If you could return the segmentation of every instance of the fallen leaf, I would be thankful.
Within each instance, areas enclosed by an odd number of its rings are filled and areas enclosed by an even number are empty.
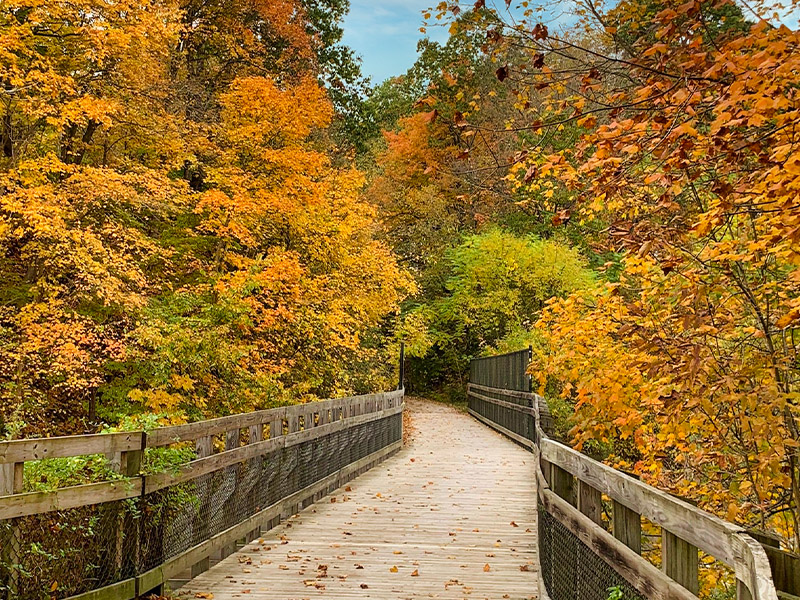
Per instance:
[[[369,586],[367,584],[363,583],[361,585],[360,583],[360,588],[363,589],[368,589]]]
[[[491,568],[489,564],[487,563],[486,563],[483,568],[484,573],[485,572],[487,572],[491,571]]]
[[[393,566],[388,570],[393,573],[397,573],[398,572],[398,568],[397,566]]]
[[[412,578],[413,577],[419,576],[419,573],[417,569],[415,569],[411,574]]]

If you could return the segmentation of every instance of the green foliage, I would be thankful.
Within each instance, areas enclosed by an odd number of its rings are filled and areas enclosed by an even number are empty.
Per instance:
[[[466,332],[482,347],[493,344],[515,330],[530,325],[547,300],[587,286],[593,279],[576,251],[552,241],[518,237],[493,228],[487,233],[471,236],[451,253],[452,275],[446,284],[451,296],[439,303],[441,313],[447,320],[456,324],[456,330]]]
[[[28,462],[25,465],[23,488],[25,492],[43,491],[95,482],[122,479],[122,475],[114,471],[110,463],[104,455],[91,455],[88,456],[46,459]]]
[[[624,600],[624,594],[620,586],[613,586],[607,589],[608,595],[607,600]]]
[[[591,284],[594,278],[577,251],[554,241],[518,236],[498,228],[493,228],[483,233],[470,236],[447,254],[448,274],[443,295],[408,310],[399,331],[405,336],[413,367],[410,371],[413,386],[424,388],[442,385],[449,381],[463,382],[469,359],[481,353],[492,354],[540,343],[540,335],[531,331],[539,313],[549,299],[566,295]]]

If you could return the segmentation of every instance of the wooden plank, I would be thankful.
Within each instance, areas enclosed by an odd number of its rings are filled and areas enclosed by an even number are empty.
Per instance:
[[[612,532],[614,537],[636,553],[641,555],[641,515],[635,511],[630,509],[616,500],[612,500]]]
[[[70,597],[65,600],[132,600],[137,597],[136,590],[136,583],[135,579],[131,578],[102,588]]]
[[[214,536],[184,553],[174,558],[157,568],[143,574],[137,578],[141,590],[166,581],[183,571],[204,556],[209,556],[239,539],[256,526],[273,519],[289,508],[321,490],[331,486],[339,487],[352,474],[367,465],[380,462],[398,451],[403,443],[398,441],[342,469],[265,509],[229,529]]]
[[[778,591],[787,593],[796,596],[800,596],[800,556],[777,548],[772,545],[768,545],[761,541],[761,543],[768,558],[771,568],[775,586]]]
[[[680,584],[695,595],[699,594],[699,553],[698,548],[681,539],[670,532],[662,528],[662,569],[666,575]]]
[[[568,447],[544,438],[541,443],[542,455],[545,459],[560,466],[624,506],[636,511],[649,520],[670,531],[709,554],[731,566],[735,566],[737,559],[731,544],[731,536],[742,531],[739,527],[720,519],[666,493],[643,483],[608,466],[593,460]]]
[[[468,386],[468,390],[475,390],[492,393],[502,394],[509,397],[533,401],[540,397],[538,395],[533,393],[514,390],[509,390],[498,388],[493,388],[481,385],[470,383]]]
[[[769,563],[764,549],[759,542],[747,534],[742,533],[732,536],[733,553],[739,558],[735,565],[736,578],[744,584],[751,595],[752,600],[777,600],[777,596],[771,575]]]
[[[53,458],[58,458],[96,454],[112,454],[129,451],[141,450],[142,436],[141,432],[124,432],[103,434],[69,436],[50,438],[40,438],[0,442],[0,464],[15,463]]]
[[[602,493],[585,482],[578,480],[577,503],[577,508],[585,515],[590,518],[593,522],[602,527],[604,526],[602,518],[603,509],[602,504]]]
[[[125,499],[135,498],[141,494],[142,486],[142,478],[137,477],[111,482],[105,482],[69,487],[51,491],[26,493],[0,497],[0,520],[97,504]]]
[[[283,420],[290,416],[297,416],[310,409],[316,411],[347,405],[352,402],[357,403],[369,398],[389,398],[397,400],[403,398],[403,390],[338,399],[330,399],[312,403],[295,405],[235,415],[188,424],[155,429],[148,434],[148,447],[157,447],[174,443],[185,440],[194,440],[200,437],[212,435],[217,435],[236,428],[242,429],[259,424],[271,423],[278,420]]]
[[[522,405],[493,398],[470,391],[468,395],[496,405],[525,414],[535,414],[535,408]]]
[[[253,444],[264,440],[264,434],[263,436],[264,428],[263,424],[258,425],[254,425],[249,427],[248,444]]]
[[[576,485],[575,480],[571,474],[555,464],[551,464],[551,472],[550,487],[553,492],[573,506],[577,506]]]
[[[277,408],[267,410],[241,414],[181,425],[159,428],[149,432],[147,442],[149,447],[158,447],[186,440],[195,440],[199,438],[223,434],[233,429],[246,428],[255,425],[266,423],[285,414],[285,408]]]

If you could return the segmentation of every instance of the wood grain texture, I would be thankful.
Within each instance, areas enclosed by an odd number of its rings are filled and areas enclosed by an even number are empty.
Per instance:
[[[0,464],[17,463],[36,460],[97,454],[111,454],[142,449],[142,432],[137,432],[68,436],[51,438],[41,438],[0,442]]]
[[[375,598],[381,599],[432,598],[450,599],[473,598],[538,598],[536,512],[533,455],[462,413],[445,406],[410,400],[415,432],[409,445],[383,464],[354,480],[349,487],[319,501],[263,537],[263,542],[249,544],[179,590],[179,597],[194,598],[197,593],[212,592],[216,600],[249,600],[319,598]]]
[[[200,437],[223,434],[234,429],[241,429],[287,420],[299,423],[300,415],[327,410],[347,410],[349,414],[362,414],[369,411],[362,409],[364,405],[373,406],[375,411],[398,406],[402,403],[403,391],[393,391],[339,399],[333,399],[230,416],[188,424],[156,429],[147,435],[147,447],[158,447],[186,440],[194,440]],[[352,409],[362,407],[358,412],[353,413]],[[300,430],[296,424],[294,431]]]
[[[19,494],[0,497],[0,520],[41,513],[103,503],[118,500],[133,498],[141,495],[142,487],[142,478],[131,478],[110,482],[105,482],[68,487],[52,491]]]

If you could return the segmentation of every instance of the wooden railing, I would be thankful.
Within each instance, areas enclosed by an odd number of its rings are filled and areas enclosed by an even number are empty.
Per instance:
[[[402,443],[403,390],[297,405],[142,432],[131,432],[0,442],[0,598],[7,600],[38,599],[42,597],[127,600],[156,589],[179,574],[191,572],[192,577],[207,569],[211,557],[223,557],[235,551],[237,543],[251,540],[305,504],[313,502],[398,450]],[[117,473],[111,480],[44,491],[25,492],[26,465],[34,461],[102,454]],[[189,453],[189,460],[165,471],[151,472],[163,450]]]
[[[605,600],[611,587],[618,583],[629,592],[624,597],[637,597],[649,600],[697,599],[700,551],[727,565],[735,573],[737,598],[741,600],[778,600],[767,556],[761,545],[742,528],[718,518],[690,504],[590,458],[548,437],[549,412],[543,399],[534,393],[470,384],[468,390],[470,414],[528,448],[535,454],[540,516],[540,559],[542,563],[542,597]],[[661,528],[661,570],[642,557],[642,517]],[[602,584],[594,584],[580,573],[600,572],[598,559],[614,571]],[[563,546],[570,546],[567,559],[555,556]],[[610,513],[610,531],[602,515]]]

